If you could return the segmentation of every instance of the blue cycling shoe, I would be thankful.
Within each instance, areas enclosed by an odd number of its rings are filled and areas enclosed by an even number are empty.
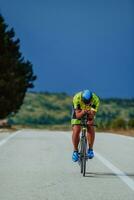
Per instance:
[[[75,162],[77,162],[79,158],[79,156],[78,151],[74,151],[72,156],[72,160]]]
[[[94,155],[93,149],[90,149],[89,147],[88,151],[87,155],[88,153],[88,158],[91,159],[95,156]]]

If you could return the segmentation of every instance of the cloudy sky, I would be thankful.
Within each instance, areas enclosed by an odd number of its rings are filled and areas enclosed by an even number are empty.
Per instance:
[[[129,98],[134,97],[134,43],[134,0],[22,0],[0,0],[0,11],[9,27],[14,27],[15,32],[17,37],[20,39],[21,51],[24,57],[32,62],[34,71],[38,78],[35,84],[34,91],[67,92],[69,95],[84,89],[89,89],[97,94],[101,97],[120,97]]]

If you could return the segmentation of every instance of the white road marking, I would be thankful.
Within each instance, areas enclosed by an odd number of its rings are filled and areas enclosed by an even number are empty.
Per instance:
[[[125,139],[132,140],[134,141],[134,137],[129,136],[119,135],[119,137],[121,137]]]
[[[0,146],[2,146],[6,143],[12,138],[14,137],[22,131],[23,130],[18,130],[20,131],[17,131],[4,139],[0,141]]]
[[[95,156],[107,167],[117,175],[123,182],[129,186],[129,188],[131,188],[134,192],[134,181],[126,175],[126,174],[116,167],[109,161],[99,154],[100,153],[95,152]]]

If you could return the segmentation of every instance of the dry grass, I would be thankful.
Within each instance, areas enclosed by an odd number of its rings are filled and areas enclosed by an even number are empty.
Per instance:
[[[17,126],[12,126],[12,128],[2,128],[0,129],[0,133],[7,132],[11,132],[11,133],[21,129],[29,128],[32,129],[40,129],[49,130],[58,131],[56,130],[63,131],[71,131],[71,126],[69,125],[45,125],[29,126],[15,125]],[[96,130],[96,132],[101,132],[99,133],[103,132],[106,133],[104,132],[108,133],[107,132],[115,134],[117,134],[121,135],[134,137],[134,129],[125,129],[127,130],[121,129],[117,129],[119,130],[115,129],[106,130],[100,129],[102,130]]]
[[[134,137],[134,129],[126,129],[128,130],[120,129],[116,130],[118,129],[115,130],[115,129],[110,130],[112,129],[109,130],[101,130],[101,132],[104,131],[102,132],[107,132],[115,134],[117,134],[121,135]]]

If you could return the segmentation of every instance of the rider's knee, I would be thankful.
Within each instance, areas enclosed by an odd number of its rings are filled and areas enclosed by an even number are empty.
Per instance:
[[[94,134],[95,133],[94,126],[89,126],[87,129],[87,133],[92,134]]]

